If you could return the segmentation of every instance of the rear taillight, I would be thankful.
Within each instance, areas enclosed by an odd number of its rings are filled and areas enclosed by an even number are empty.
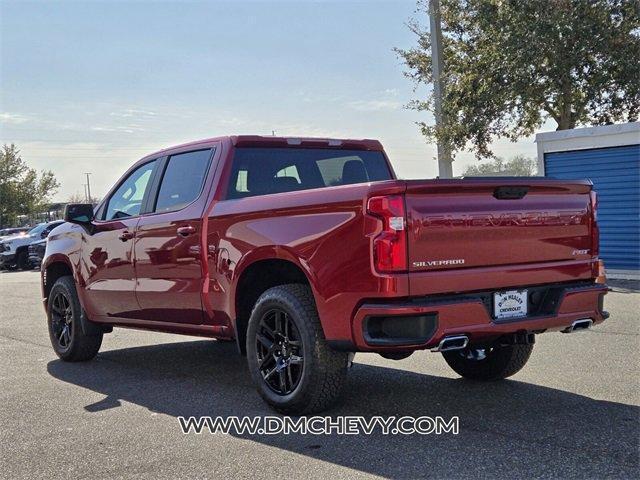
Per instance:
[[[381,219],[383,224],[383,230],[373,239],[373,259],[376,270],[380,272],[397,272],[407,270],[407,242],[405,226],[405,212],[404,199],[402,195],[370,197],[367,206],[368,213]]]
[[[597,221],[597,196],[596,192],[592,191],[590,193],[591,217],[591,253],[593,257],[597,257],[599,254],[599,229]]]
[[[598,260],[596,269],[597,267],[595,282],[596,283],[602,284],[606,284],[606,274],[605,270],[604,263],[602,260]]]

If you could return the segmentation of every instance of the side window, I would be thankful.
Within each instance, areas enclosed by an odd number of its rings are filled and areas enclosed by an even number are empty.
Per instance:
[[[235,186],[237,192],[248,192],[247,181],[247,170],[239,170],[237,175],[236,186],[236,188]]]
[[[177,210],[183,208],[193,201],[200,195],[208,169],[212,151],[208,149],[170,156],[163,176],[156,203],[155,212],[165,212]]]
[[[361,183],[369,181],[367,170],[362,160],[356,156],[350,156],[346,157],[339,157],[319,160],[317,164],[324,181],[325,185],[330,186],[340,185],[354,183]]]
[[[298,183],[300,183],[300,178],[296,165],[292,165],[284,168],[278,171],[275,176],[278,177],[290,177],[295,178]]]
[[[144,195],[149,183],[156,161],[155,160],[139,167],[131,173],[111,196],[108,201],[105,211],[104,220],[109,220],[139,215],[141,208]]]

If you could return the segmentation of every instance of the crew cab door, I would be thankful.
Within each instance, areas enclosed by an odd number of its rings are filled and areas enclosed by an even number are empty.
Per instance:
[[[135,294],[135,274],[133,250],[135,231],[146,201],[157,164],[155,159],[137,167],[123,178],[119,185],[103,203],[97,213],[91,234],[83,234],[83,240],[81,264],[86,282],[83,295],[85,307],[90,317],[125,318],[135,318],[139,308]]]
[[[209,147],[202,149],[176,153],[161,160],[148,205],[148,214],[142,217],[137,227],[135,243],[136,275],[136,295],[140,306],[139,319],[178,323],[203,324],[202,294],[204,273],[202,254],[203,223],[202,219],[207,197],[205,190],[208,174],[213,170],[212,165],[215,148]]]

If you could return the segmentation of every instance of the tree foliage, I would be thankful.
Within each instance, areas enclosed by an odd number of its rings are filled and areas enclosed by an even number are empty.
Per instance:
[[[15,224],[17,215],[27,215],[39,213],[49,201],[51,196],[58,190],[59,184],[51,171],[42,171],[39,175],[34,169],[30,168],[20,156],[20,152],[14,144],[8,145],[4,144],[0,152],[0,225]]]
[[[87,200],[86,195],[87,194],[83,195],[77,192],[68,197],[67,199],[67,203],[85,203]]]
[[[473,176],[532,176],[536,175],[537,169],[537,162],[535,158],[527,157],[523,155],[517,155],[508,160],[506,160],[500,157],[474,165],[469,165],[463,173],[464,177]]]
[[[426,123],[419,123],[423,134],[430,140],[438,139],[455,151],[470,147],[481,157],[491,157],[490,142],[501,137],[513,140],[532,134],[548,117],[556,121],[558,130],[574,128],[579,125],[594,125],[637,120],[640,106],[640,0],[441,0],[441,10],[443,39],[444,83],[443,114],[446,120],[442,129]],[[406,75],[419,84],[433,84],[429,32],[413,19],[408,26],[417,36],[418,46],[407,50],[395,49],[408,68]],[[409,106],[420,111],[433,111],[433,97],[414,101]],[[418,10],[425,19],[428,8],[428,0],[420,0]]]

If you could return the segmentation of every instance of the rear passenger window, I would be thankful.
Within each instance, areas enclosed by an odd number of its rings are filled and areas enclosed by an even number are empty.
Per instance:
[[[154,211],[159,213],[180,210],[195,200],[201,193],[210,162],[212,151],[208,149],[170,156],[166,167],[158,194]]]
[[[285,148],[239,148],[235,151],[227,195],[229,199],[326,187],[371,182],[391,179],[391,173],[382,152],[334,149]]]

